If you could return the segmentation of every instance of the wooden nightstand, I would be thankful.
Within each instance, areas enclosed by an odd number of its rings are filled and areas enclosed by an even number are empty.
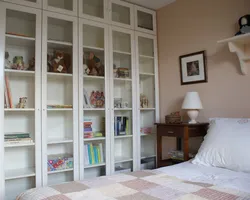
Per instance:
[[[209,123],[204,123],[190,124],[186,123],[176,124],[156,123],[157,127],[157,167],[160,167],[167,166],[174,162],[175,163],[172,159],[162,160],[162,137],[176,137],[177,139],[177,150],[181,150],[183,148],[181,148],[183,145],[184,157],[184,161],[188,161],[189,159],[189,138],[192,137],[204,137],[207,133],[207,131]]]

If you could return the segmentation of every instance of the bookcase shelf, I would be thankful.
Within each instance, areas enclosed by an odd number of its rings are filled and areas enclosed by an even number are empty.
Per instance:
[[[47,143],[49,145],[63,144],[66,143],[73,143],[73,140],[72,139],[64,138],[62,139],[49,139]]]
[[[132,158],[124,157],[117,157],[119,158],[115,158],[115,164],[121,163],[130,162],[134,160]]]
[[[7,148],[11,148],[24,147],[35,146],[35,143],[27,143],[25,144],[18,143],[14,144],[5,144],[4,147]]]
[[[36,175],[35,172],[35,168],[27,168],[25,169],[21,169],[9,170],[5,171],[5,180],[19,179],[22,178],[31,177]]]
[[[47,76],[52,78],[55,77],[56,78],[61,77],[72,77],[73,75],[72,74],[64,73],[57,73],[49,72],[48,71]]]
[[[35,38],[30,37],[26,37],[15,35],[8,34],[4,35],[6,36],[6,44],[11,45],[25,47],[30,47],[34,46],[35,42]]]
[[[107,138],[103,137],[97,137],[93,138],[87,138],[89,139],[85,138],[84,141],[84,142],[97,141],[105,140]]]
[[[21,76],[34,76],[35,74],[35,72],[33,71],[19,70],[14,70],[6,69],[3,71],[7,74],[11,75],[12,77],[12,75]]]
[[[73,111],[73,108],[47,108],[47,111]]]
[[[126,78],[125,78],[114,78],[114,81],[130,81],[131,83],[132,79]]]
[[[147,155],[143,155],[142,154],[141,159],[152,158],[156,157],[156,155],[149,155],[145,154]]]
[[[33,108],[19,108],[21,109],[17,108],[5,108],[4,111],[9,112],[31,112],[36,110]]]
[[[139,55],[140,59],[141,58],[154,59],[154,57],[152,56],[143,55]]]
[[[85,168],[86,169],[90,168],[94,168],[104,166],[107,164],[105,163],[98,163],[100,164],[89,165],[85,165],[84,169]]]
[[[115,136],[115,139],[130,138],[134,137],[132,136],[134,135],[125,135],[123,136]]]
[[[53,171],[49,171],[48,174],[54,174],[68,172],[73,171],[73,168],[69,168],[71,169],[66,169]]]

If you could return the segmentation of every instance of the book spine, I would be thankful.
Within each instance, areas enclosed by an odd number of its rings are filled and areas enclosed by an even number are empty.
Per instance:
[[[101,163],[100,148],[99,145],[97,148],[98,162],[99,163]]]
[[[4,82],[4,94],[5,98],[6,108],[9,108],[10,107],[9,104],[7,91],[6,84],[6,82]]]
[[[88,154],[89,156],[88,149],[88,145],[84,145],[85,149],[85,165],[89,165],[89,157]]]
[[[84,128],[84,132],[92,132],[92,128]]]
[[[89,162],[90,164],[94,164],[92,162],[91,150],[91,148],[90,144],[87,144],[88,148],[88,152]]]
[[[94,152],[95,163],[97,164],[98,162],[98,156],[97,147],[95,146],[93,146]]]
[[[13,108],[12,99],[11,92],[9,84],[9,80],[7,76],[5,76],[5,81],[7,93],[7,95],[9,102],[10,108]]]
[[[101,162],[102,163],[104,163],[104,156],[103,151],[103,147],[102,143],[99,143],[100,154]]]
[[[126,133],[128,136],[129,132],[129,120],[127,116],[126,121]]]
[[[90,145],[91,157],[92,163],[90,164],[95,164],[94,150],[93,147],[92,142]]]

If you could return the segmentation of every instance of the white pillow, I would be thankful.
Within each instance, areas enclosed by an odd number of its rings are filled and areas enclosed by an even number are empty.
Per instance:
[[[250,173],[250,119],[237,119],[221,118],[216,119],[211,119],[208,133],[205,137],[203,142],[200,148],[198,153],[192,163],[195,164],[225,168],[236,171],[246,172]]]

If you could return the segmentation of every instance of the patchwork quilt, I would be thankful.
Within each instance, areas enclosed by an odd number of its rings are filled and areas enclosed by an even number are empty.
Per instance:
[[[96,178],[77,182],[72,182],[54,186],[34,189],[28,190],[27,192],[20,194],[17,198],[17,200],[250,200],[250,194],[235,190],[220,187],[205,183],[191,182],[183,180],[160,173],[156,171],[141,171],[124,174],[120,174]]]

